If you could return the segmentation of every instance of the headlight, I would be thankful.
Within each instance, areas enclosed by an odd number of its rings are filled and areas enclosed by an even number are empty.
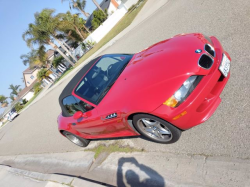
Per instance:
[[[180,89],[175,92],[168,100],[163,103],[164,104],[171,107],[176,107],[180,105],[190,94],[198,84],[202,78],[202,76],[191,76],[186,80],[180,88]]]

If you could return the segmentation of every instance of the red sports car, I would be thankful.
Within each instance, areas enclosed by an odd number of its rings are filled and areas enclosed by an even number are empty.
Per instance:
[[[223,48],[218,40],[214,37],[208,37],[199,33],[182,34],[160,42],[136,54],[115,54],[103,55],[91,61],[80,70],[64,89],[59,97],[59,101],[62,111],[58,118],[58,125],[60,133],[77,145],[82,147],[87,146],[91,139],[110,138],[115,137],[136,136],[140,135],[159,143],[172,143],[177,141],[181,135],[181,132],[199,124],[207,120],[214,112],[221,102],[220,95],[230,76],[230,63],[231,59],[229,55]]]

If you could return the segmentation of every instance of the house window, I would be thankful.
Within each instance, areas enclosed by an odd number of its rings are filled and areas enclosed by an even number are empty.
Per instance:
[[[32,75],[29,77],[32,79],[34,79],[34,76]]]
[[[29,80],[28,82],[27,80],[27,84],[30,84]]]

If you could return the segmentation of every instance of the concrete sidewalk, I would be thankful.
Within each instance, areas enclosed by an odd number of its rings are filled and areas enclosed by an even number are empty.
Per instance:
[[[87,151],[81,151],[75,152],[35,155],[0,156],[0,164],[29,171],[11,170],[15,172],[7,173],[5,168],[2,175],[0,171],[0,179],[4,177],[7,180],[0,180],[0,186],[7,185],[10,178],[12,182],[22,180],[11,175],[14,173],[42,181],[55,181],[59,184],[69,184],[73,179],[77,178],[70,186],[83,186],[77,185],[76,180],[80,181],[85,178],[94,180],[104,184],[115,186],[151,186],[163,187],[180,186],[215,186],[236,187],[236,186],[245,187],[250,186],[250,160],[235,159],[223,157],[214,157],[198,155],[186,155],[168,154],[148,152],[120,153],[113,153],[111,154],[103,153],[96,159],[94,159],[94,153]],[[32,181],[26,181],[27,186],[34,186]],[[44,173],[42,174],[32,173],[34,172]],[[41,185],[47,185],[47,182]],[[70,176],[70,179],[65,176]]]
[[[22,170],[6,166],[0,166],[0,186],[3,187],[34,187],[64,187],[71,186],[88,187],[88,186],[95,187],[101,187],[106,186],[108,185],[103,185],[97,182],[89,180],[82,178],[73,177],[61,175],[51,174],[44,174],[36,172],[26,171],[28,170]]]

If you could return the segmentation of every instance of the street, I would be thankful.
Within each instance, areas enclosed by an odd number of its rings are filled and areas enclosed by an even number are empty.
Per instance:
[[[227,0],[216,1],[178,0],[171,0],[166,3],[152,15],[136,26],[117,41],[113,42],[111,46],[102,52],[102,54],[111,53],[134,53],[142,50],[155,43],[181,33],[185,33],[200,32],[210,36],[216,36],[230,55],[232,59],[231,68],[231,77],[221,96],[222,100],[221,104],[211,118],[206,122],[187,131],[183,132],[180,140],[176,143],[169,145],[159,144],[148,141],[141,138],[125,138],[118,141],[124,141],[135,147],[143,149],[149,152],[175,153],[179,154],[196,155],[219,156],[244,159],[250,159],[250,120],[249,116],[250,110],[250,88],[249,84],[250,80],[249,76],[250,68],[250,53],[248,52],[249,42],[250,16],[250,2],[242,0],[237,1]],[[0,155],[16,155],[69,152],[75,152],[84,149],[74,145],[61,135],[57,129],[57,116],[61,112],[58,101],[59,95],[70,79],[60,82],[45,96],[30,106],[27,110],[22,113],[12,122],[0,129]],[[89,145],[102,143],[105,140],[94,140]],[[70,74],[70,78],[74,76]]]

